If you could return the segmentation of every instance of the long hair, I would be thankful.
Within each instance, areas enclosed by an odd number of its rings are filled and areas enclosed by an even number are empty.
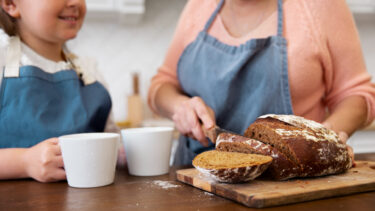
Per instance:
[[[12,18],[14,17],[9,16],[9,15],[0,5],[0,28],[1,28],[10,36],[18,35],[18,33],[16,19]],[[0,0],[0,2],[1,4],[3,0]]]

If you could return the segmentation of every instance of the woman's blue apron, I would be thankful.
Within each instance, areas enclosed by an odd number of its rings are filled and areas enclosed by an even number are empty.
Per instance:
[[[75,70],[66,70],[51,74],[46,72],[35,66],[25,66],[19,67],[21,54],[20,40],[19,37],[12,37],[10,41],[3,78],[1,83],[0,98],[0,148],[7,148],[30,147],[46,139],[67,134],[86,132],[98,132],[103,131],[111,108],[111,100],[109,94],[102,84],[94,80],[88,82],[79,78]],[[84,75],[89,73],[83,72],[82,79]]]
[[[222,7],[224,0],[222,0],[206,24],[204,30],[199,33],[195,41],[188,45],[180,58],[178,65],[178,78],[184,92],[189,96],[197,96],[202,98],[206,104],[215,111],[217,126],[243,135],[246,129],[258,116],[271,113],[276,114],[293,114],[289,88],[286,40],[283,36],[283,17],[282,0],[278,0],[278,25],[277,35],[260,39],[252,39],[239,46],[232,46],[225,44],[208,34],[208,30]],[[211,142],[210,147],[204,147],[197,141],[181,135],[175,156],[174,165],[189,165],[194,157],[199,153],[215,147]]]

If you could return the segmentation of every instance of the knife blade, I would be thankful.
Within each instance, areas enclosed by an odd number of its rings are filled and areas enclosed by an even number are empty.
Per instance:
[[[202,129],[206,137],[209,138],[215,145],[218,136],[222,133],[227,133],[238,136],[244,136],[237,133],[218,127],[220,126],[215,125],[212,127],[207,129],[203,126],[202,125]]]

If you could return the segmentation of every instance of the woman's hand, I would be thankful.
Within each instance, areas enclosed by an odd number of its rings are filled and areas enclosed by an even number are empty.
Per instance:
[[[50,138],[32,147],[27,149],[24,155],[25,169],[28,176],[31,177],[40,182],[50,182],[62,180],[66,179],[66,175],[64,169],[63,170],[64,165],[61,152],[61,148],[58,144],[58,138]]]
[[[352,167],[355,167],[356,163],[355,164],[354,155],[353,148],[349,145],[347,143],[348,138],[348,134],[345,132],[341,131],[339,132],[338,133],[339,138],[345,145],[346,143],[346,145],[348,152],[348,153],[351,158],[352,162]]]
[[[367,111],[368,111],[367,104],[365,98],[361,96],[354,95],[344,98],[339,104],[335,106],[334,110],[332,110],[330,114],[324,122],[323,125],[337,132],[341,140],[346,144],[348,137],[360,128],[364,127],[368,124],[367,119],[368,116]],[[348,152],[351,157],[353,162],[353,166],[355,166],[354,158],[354,154],[352,148],[347,145]]]
[[[208,146],[208,140],[205,136],[202,130],[202,126],[208,129],[215,125],[215,115],[213,110],[208,106],[204,102],[200,97],[194,97],[183,101],[176,106],[173,113],[172,118],[179,132],[186,136],[190,137],[197,140],[204,146]]]
[[[119,150],[118,148],[118,153],[117,164],[115,165],[120,166],[125,166],[127,162],[126,159],[126,155],[125,150],[123,145],[120,145]]]
[[[344,145],[345,143],[348,151],[348,153],[351,158],[352,162],[352,164],[353,168],[356,164],[355,165],[354,154],[352,147],[347,144],[347,141],[349,137],[347,133],[343,131],[338,131],[340,132],[335,132],[338,134],[340,141],[344,143]],[[326,128],[331,129],[332,127],[330,123],[328,122],[323,122],[323,124]]]

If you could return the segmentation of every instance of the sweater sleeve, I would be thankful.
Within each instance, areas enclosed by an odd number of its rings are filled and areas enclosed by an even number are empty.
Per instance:
[[[375,87],[371,82],[371,77],[366,68],[359,37],[353,17],[345,1],[346,0],[334,0],[330,1],[323,0],[309,1],[313,11],[316,15],[315,17],[317,30],[320,30],[324,47],[325,45],[330,62],[325,68],[325,73],[326,95],[325,102],[331,112],[338,104],[347,97],[354,96],[361,96],[366,100],[367,108],[367,123],[370,123],[375,118]]]
[[[176,28],[175,33],[171,42],[163,63],[159,68],[156,75],[152,78],[150,87],[148,91],[148,103],[151,109],[157,114],[157,110],[155,106],[155,100],[156,94],[158,90],[162,85],[167,83],[171,84],[177,88],[181,89],[177,76],[177,67],[179,59],[183,52],[186,46],[193,41],[199,32],[203,27],[205,18],[211,11],[205,9],[210,5],[211,1],[190,0],[185,6],[182,13],[180,17]]]

